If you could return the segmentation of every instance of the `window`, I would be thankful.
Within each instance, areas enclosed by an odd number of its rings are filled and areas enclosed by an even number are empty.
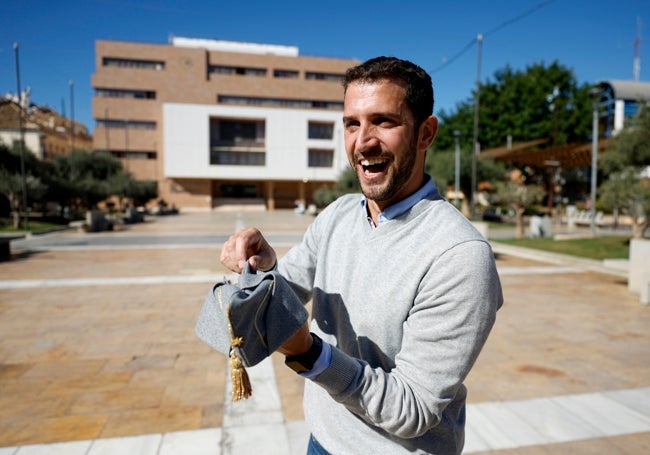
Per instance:
[[[316,72],[306,72],[305,78],[308,80],[319,80],[326,81],[341,82],[345,76],[342,74],[326,73]]]
[[[98,97],[120,98],[141,99],[156,99],[156,92],[154,91],[139,90],[117,89],[111,89],[97,88],[94,94]]]
[[[214,119],[210,119],[210,143],[212,147],[264,147],[265,143],[265,122],[261,120]]]
[[[272,107],[299,108],[304,109],[310,109],[343,110],[343,102],[310,100],[254,97],[223,95],[218,95],[217,102],[221,104]]]
[[[127,151],[123,150],[111,150],[110,152],[114,157],[119,158],[138,159],[151,160],[155,160],[157,155],[155,151],[135,151],[131,150]]]
[[[333,158],[334,152],[330,149],[308,149],[308,167],[332,167],[333,163]]]
[[[264,68],[242,67],[219,65],[210,65],[208,71],[209,74],[235,75],[252,76],[262,77],[266,76],[267,70]]]
[[[275,70],[274,70],[273,74],[275,78],[298,78],[299,74],[299,72],[295,70],[285,70],[277,69]]]
[[[126,128],[131,129],[135,129],[156,130],[156,122],[152,121],[136,121],[117,119],[97,119],[96,124],[96,128],[118,129],[122,129]]]
[[[150,60],[128,59],[123,58],[103,57],[102,62],[103,66],[111,67],[132,68],[141,69],[160,70],[164,69],[165,65],[165,61]]]
[[[333,138],[334,124],[332,123],[318,122],[314,122],[310,121],[308,127],[308,139],[327,139],[331,140]]]
[[[221,165],[248,165],[261,166],[265,165],[265,120],[245,119],[232,119],[212,118],[210,122],[210,164]]]
[[[210,165],[236,165],[259,166],[265,166],[265,152],[245,152],[235,151],[215,150],[211,150],[210,157]]]

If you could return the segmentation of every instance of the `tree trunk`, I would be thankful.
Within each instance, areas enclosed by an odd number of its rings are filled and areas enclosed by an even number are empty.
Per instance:
[[[515,236],[518,240],[524,238],[525,229],[524,226],[524,217],[523,217],[525,209],[520,208],[516,208],[515,211],[515,217],[516,225]]]
[[[13,225],[14,229],[20,229],[20,221],[21,215],[20,217],[21,207],[20,200],[17,194],[11,193],[9,196],[10,205],[12,210],[13,216]]]
[[[632,227],[632,238],[643,238],[645,230],[650,226],[650,219],[646,218],[639,219],[633,220]]]

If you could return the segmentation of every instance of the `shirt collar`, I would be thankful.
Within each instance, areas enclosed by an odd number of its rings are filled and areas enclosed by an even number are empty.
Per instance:
[[[427,175],[427,179],[425,182],[417,191],[406,198],[388,207],[378,214],[378,224],[381,225],[402,215],[408,211],[418,202],[435,193],[437,189],[431,176]],[[363,196],[360,202],[361,206],[364,210],[364,215],[368,216],[367,207],[367,200],[365,196]]]

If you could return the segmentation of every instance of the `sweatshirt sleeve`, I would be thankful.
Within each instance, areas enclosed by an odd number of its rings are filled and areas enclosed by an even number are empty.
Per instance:
[[[497,309],[501,306],[503,297],[491,247],[487,242],[480,240],[469,240],[456,245],[443,253],[421,280],[416,299],[405,321],[401,347],[395,358],[395,367],[390,371],[376,368],[333,347],[331,365],[313,381],[322,387],[337,401],[372,425],[400,438],[412,438],[421,436],[441,421],[444,410],[457,394],[470,370],[483,346],[494,323]]]

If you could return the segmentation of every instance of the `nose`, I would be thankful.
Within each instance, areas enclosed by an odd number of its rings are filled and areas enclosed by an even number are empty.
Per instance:
[[[359,151],[366,151],[375,148],[379,145],[379,139],[377,138],[375,125],[369,124],[361,124],[357,132],[355,143],[355,148]]]

